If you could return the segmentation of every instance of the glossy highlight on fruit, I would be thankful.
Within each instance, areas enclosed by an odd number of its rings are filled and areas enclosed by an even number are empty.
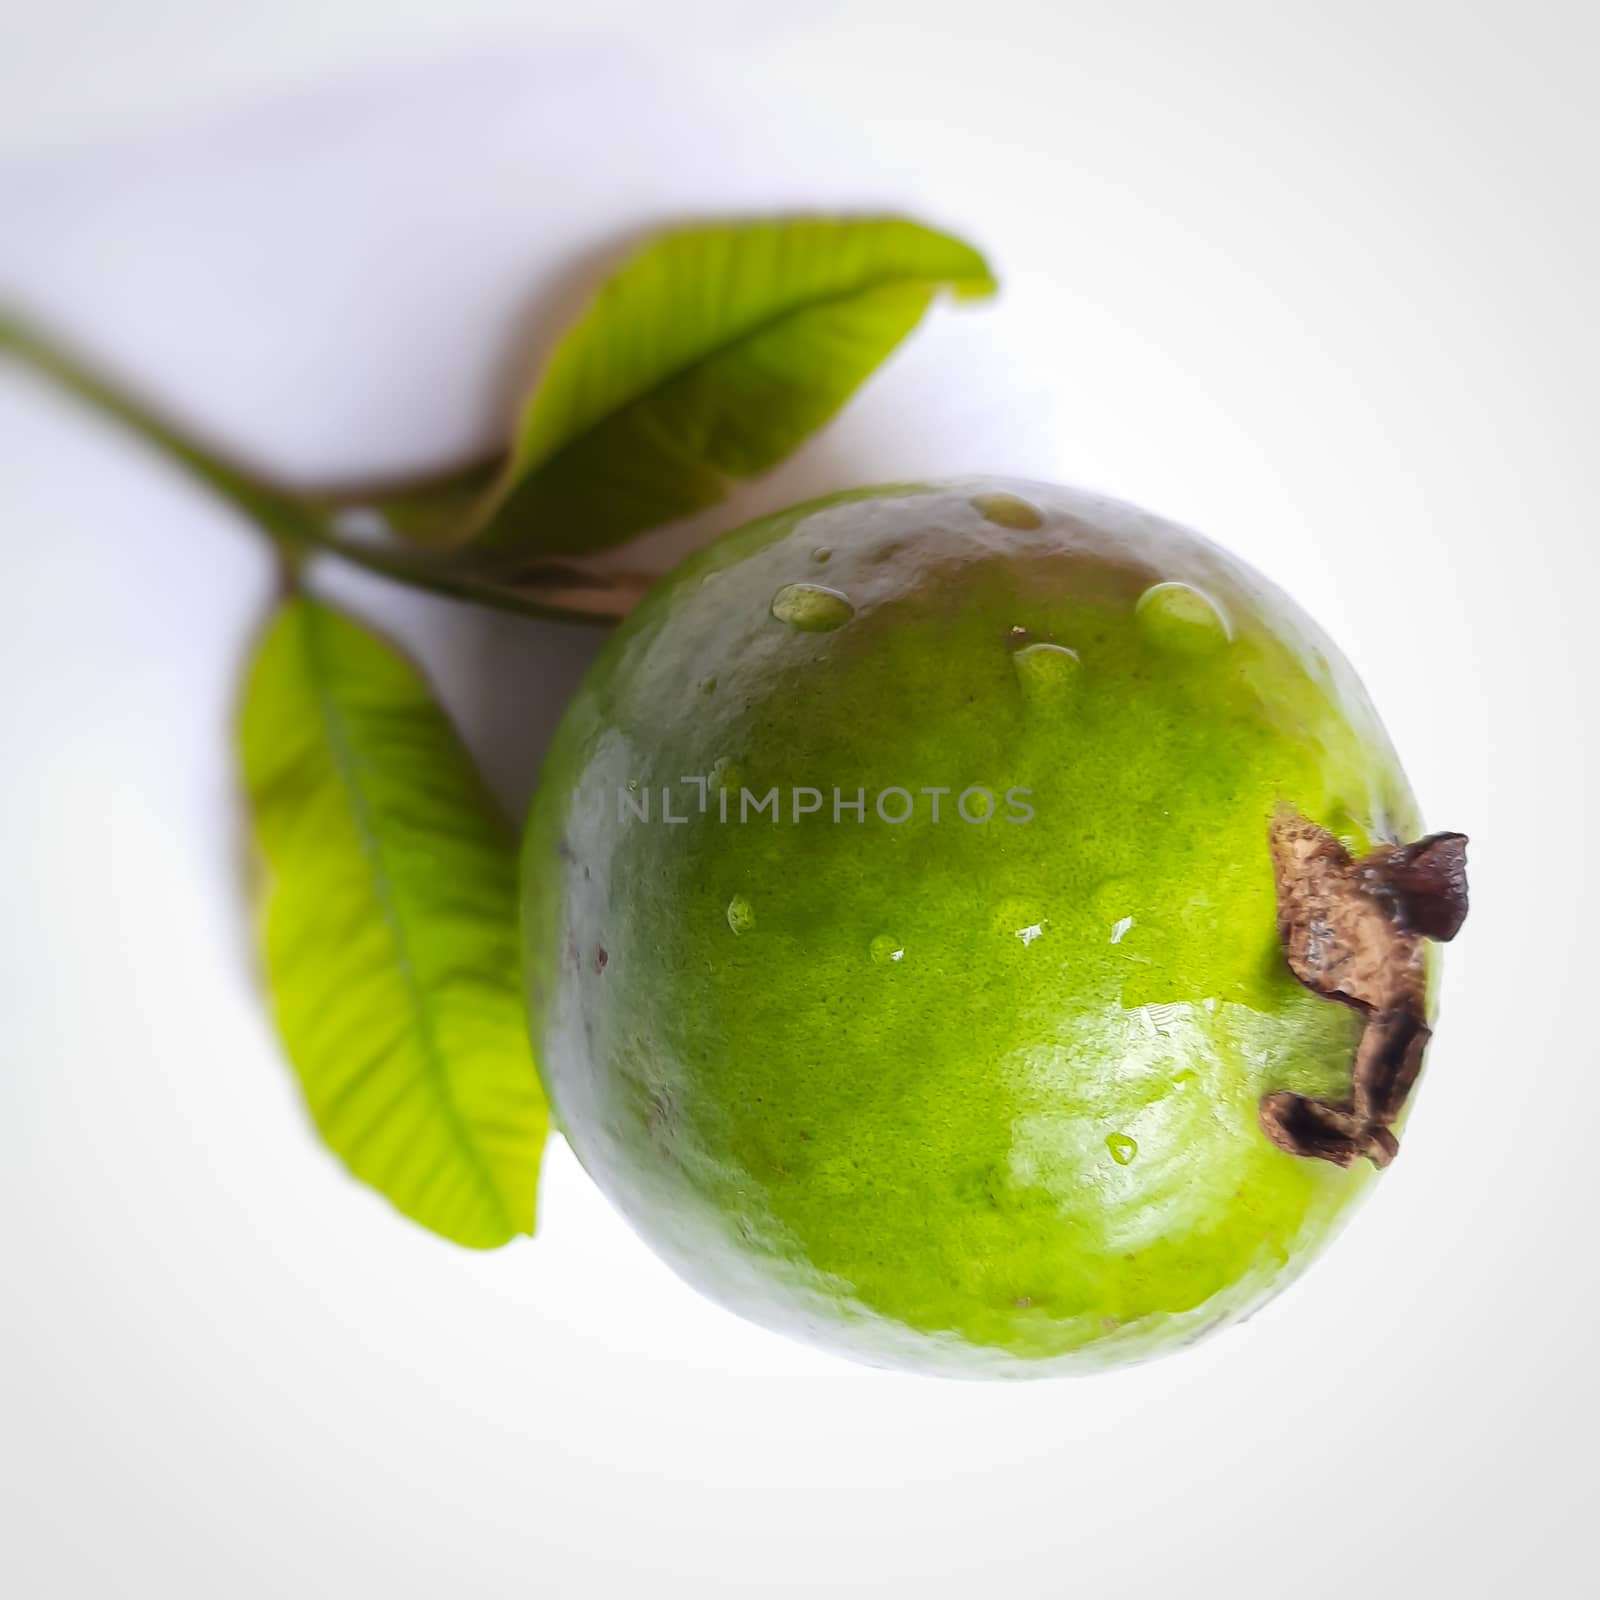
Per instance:
[[[523,921],[534,1049],[560,1123],[585,1167],[646,1240],[688,1280],[745,1316],[870,1361],[950,1374],[1027,1375],[1108,1365],[1160,1353],[1245,1314],[1303,1269],[1374,1180],[1425,1044],[1426,959],[1420,937],[1397,940],[1417,975],[1392,990],[1417,999],[1401,1069],[1337,974],[1286,961],[1278,880],[1299,848],[1330,884],[1377,896],[1373,851],[1417,838],[1421,822],[1399,763],[1353,672],[1305,614],[1261,577],[1200,537],[1114,500],[1041,484],[977,480],[880,488],[813,503],[745,527],[689,561],[646,598],[610,642],[568,711],[548,758],[524,841]],[[1390,1076],[1351,1090],[1358,1047]],[[1427,863],[1394,849],[1395,883]]]

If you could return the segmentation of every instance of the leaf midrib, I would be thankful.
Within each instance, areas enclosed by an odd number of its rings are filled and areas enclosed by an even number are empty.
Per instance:
[[[332,677],[322,643],[319,614],[314,603],[307,603],[303,613],[312,685],[334,765],[349,798],[352,821],[371,864],[375,896],[392,939],[402,980],[411,1000],[425,1063],[435,1082],[437,1096],[456,1141],[505,1229],[514,1234],[518,1229],[450,1091],[449,1079],[431,1006],[420,983],[394,890],[380,833],[374,822],[374,812],[358,778],[359,762],[344,716],[328,686]]]

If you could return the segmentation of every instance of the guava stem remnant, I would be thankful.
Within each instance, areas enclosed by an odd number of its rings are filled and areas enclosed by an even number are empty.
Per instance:
[[[1327,1160],[1347,1168],[1363,1156],[1383,1168],[1399,1150],[1392,1128],[1418,1075],[1428,1038],[1423,939],[1450,940],[1460,928],[1468,911],[1464,834],[1442,832],[1407,845],[1383,846],[1356,860],[1327,830],[1284,805],[1274,817],[1269,834],[1278,897],[1278,930],[1291,972],[1313,992],[1354,1008],[1365,1020],[1352,1065],[1351,1095],[1336,1102],[1279,1090],[1261,1098],[1259,1122],[1272,1142],[1290,1154]]]

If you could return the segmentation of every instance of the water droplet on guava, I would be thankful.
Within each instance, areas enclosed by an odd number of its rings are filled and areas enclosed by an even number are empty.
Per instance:
[[[1113,945],[1118,945],[1126,934],[1134,926],[1134,918],[1130,916],[1124,916],[1113,925],[1109,942]]]
[[[770,610],[773,617],[803,632],[823,632],[835,630],[851,620],[856,611],[847,597],[835,590],[812,584],[789,584],[778,590],[772,599]]]
[[[883,933],[873,938],[869,947],[872,960],[877,963],[886,965],[900,962],[904,958],[905,951],[899,941],[889,934]]]
[[[1132,1137],[1120,1132],[1107,1135],[1106,1144],[1112,1157],[1119,1165],[1126,1166],[1133,1161],[1138,1151],[1137,1143]]]
[[[1007,896],[999,901],[991,914],[990,925],[994,933],[1019,940],[1025,948],[1044,935],[1051,923],[1042,899],[1024,896]]]
[[[986,520],[996,525],[1019,530],[1030,530],[1042,527],[1043,517],[1037,506],[1018,496],[1002,492],[982,494],[973,497],[970,503]]]
[[[1147,639],[1158,649],[1174,654],[1197,656],[1211,653],[1231,641],[1231,628],[1221,609],[1211,598],[1192,586],[1181,582],[1161,582],[1145,590],[1136,604],[1136,617]]]
[[[812,560],[819,564],[825,564],[831,558],[832,552],[831,548],[824,546],[815,549],[812,553]]]
[[[735,895],[727,905],[726,916],[729,927],[737,935],[748,931],[755,926],[755,916],[750,902],[744,895]]]
[[[1025,701],[1031,706],[1042,709],[1058,707],[1075,691],[1081,672],[1079,657],[1074,650],[1057,644],[1041,642],[1027,645],[1013,652],[1012,660]]]

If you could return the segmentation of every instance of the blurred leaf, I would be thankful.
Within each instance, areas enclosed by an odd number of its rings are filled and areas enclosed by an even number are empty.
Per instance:
[[[261,640],[249,674],[240,729],[244,772],[268,877],[264,922],[265,962],[278,1024],[319,1131],[352,1172],[418,1222],[463,1245],[492,1248],[534,1228],[537,1178],[549,1117],[527,1043],[518,968],[515,846],[512,834],[418,671],[389,645],[328,607],[298,598],[284,605]]]
[[[470,511],[463,506],[487,479],[464,473],[382,505],[392,527],[424,542],[462,541],[555,554],[589,553],[722,500],[730,482],[771,468],[834,414],[915,325],[940,288],[963,296],[988,295],[996,286],[982,257],[963,242],[905,219],[801,219],[684,228],[661,235],[634,254],[607,283],[554,350],[522,414],[510,456]]]

